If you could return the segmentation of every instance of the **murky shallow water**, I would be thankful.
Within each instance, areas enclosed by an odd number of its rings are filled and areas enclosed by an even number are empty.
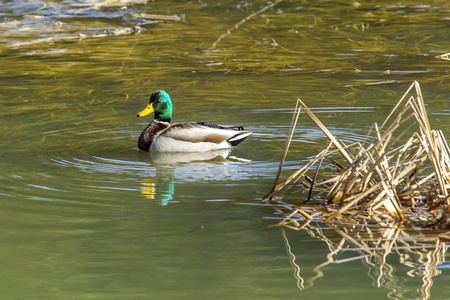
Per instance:
[[[388,257],[391,277],[373,278],[373,270],[362,259],[318,268],[330,253],[327,244],[303,231],[285,231],[269,226],[278,223],[273,209],[259,200],[271,188],[290,123],[292,110],[298,97],[311,106],[328,127],[345,142],[361,140],[374,121],[381,121],[414,79],[421,83],[433,126],[449,134],[448,62],[434,57],[449,51],[448,16],[450,9],[444,0],[425,5],[412,1],[394,5],[383,2],[363,3],[357,8],[347,4],[331,2],[312,3],[282,2],[240,25],[208,52],[214,41],[242,19],[266,6],[267,2],[229,3],[218,2],[125,4],[94,9],[86,2],[56,1],[44,3],[39,1],[3,1],[0,10],[2,32],[0,45],[1,167],[0,255],[3,296],[9,299],[85,299],[215,298],[219,299],[330,298],[422,298],[445,299],[449,293],[449,271],[443,267],[433,276],[431,285],[424,285],[418,267],[407,266],[395,252]],[[137,137],[148,121],[134,117],[145,106],[151,91],[164,88],[171,94],[175,106],[174,121],[205,121],[231,125],[240,124],[255,133],[231,153],[215,153],[209,157],[159,156],[138,152],[136,145]],[[326,139],[310,121],[302,117],[286,165],[287,169],[295,168],[325,145]],[[186,16],[185,20],[143,24],[148,20],[132,17],[135,12]],[[97,37],[106,30],[126,29],[140,24],[143,32]],[[295,255],[299,271],[292,262],[288,249]],[[329,230],[331,240],[338,241],[339,235]],[[78,33],[88,36],[81,40]]]

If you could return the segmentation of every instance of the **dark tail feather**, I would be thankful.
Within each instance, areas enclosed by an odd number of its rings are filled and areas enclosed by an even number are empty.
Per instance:
[[[244,140],[253,133],[248,131],[244,131],[242,132],[241,132],[228,139],[227,141],[231,146],[235,146],[242,142]]]

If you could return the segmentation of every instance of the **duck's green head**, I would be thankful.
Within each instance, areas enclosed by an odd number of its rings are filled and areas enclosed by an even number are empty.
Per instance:
[[[172,111],[173,107],[171,99],[168,93],[162,90],[158,90],[153,93],[150,98],[149,103],[146,108],[137,114],[137,117],[145,116],[153,112],[155,113],[154,119],[158,121],[170,122],[172,117]]]

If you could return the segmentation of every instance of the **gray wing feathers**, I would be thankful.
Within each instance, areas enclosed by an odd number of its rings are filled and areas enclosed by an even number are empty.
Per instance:
[[[197,143],[198,142],[210,142],[218,144],[228,140],[230,144],[235,145],[251,134],[251,132],[243,131],[241,127],[225,127],[223,126],[205,123],[175,123],[166,130],[163,133],[165,137],[169,137],[177,140]]]

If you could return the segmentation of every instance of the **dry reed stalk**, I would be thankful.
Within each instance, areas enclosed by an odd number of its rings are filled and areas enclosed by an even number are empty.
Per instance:
[[[372,219],[379,222],[386,219],[413,222],[435,221],[445,214],[442,206],[449,205],[450,177],[450,151],[442,132],[431,130],[419,84],[413,81],[381,126],[374,123],[372,141],[366,147],[358,143],[347,146],[336,138],[320,121],[301,100],[297,99],[296,108],[282,160],[273,189],[263,198],[267,201],[282,195],[302,177],[308,180],[309,194],[307,200],[309,200],[313,189],[320,189],[327,192],[326,201],[329,205],[316,209],[299,205],[292,206],[291,212],[284,215],[283,225],[294,219],[312,220],[320,219],[330,223],[333,219],[357,221]],[[318,154],[305,165],[278,184],[278,180],[296,125],[301,108],[330,140],[329,146]],[[321,172],[323,159],[339,153],[348,165],[344,168],[338,161],[332,159],[334,166],[339,166],[340,174],[332,174]],[[413,129],[414,125],[418,129],[402,144],[400,140]],[[307,175],[315,167],[313,179],[308,179]],[[423,171],[434,170],[429,174],[422,175]],[[317,215],[317,210],[322,213]],[[417,217],[417,213],[423,214]]]
[[[336,147],[341,153],[347,161],[347,162],[351,163],[353,160],[350,155],[349,155],[345,149],[346,147],[341,144],[331,133],[309,109],[300,99],[297,99],[297,103],[299,103],[306,113],[316,124],[324,133]]]
[[[441,55],[437,56],[437,58],[445,60],[450,60],[450,53],[448,53]]]
[[[268,197],[272,198],[272,195],[275,190],[280,190],[278,189],[282,188],[277,186],[278,181],[281,174],[282,169],[285,159],[287,155],[288,151],[296,126],[301,110],[297,102],[292,119],[289,133],[286,142],[282,158],[280,162],[276,177],[274,183],[272,190],[263,198],[267,199]],[[295,177],[295,175],[294,175],[290,177]]]

